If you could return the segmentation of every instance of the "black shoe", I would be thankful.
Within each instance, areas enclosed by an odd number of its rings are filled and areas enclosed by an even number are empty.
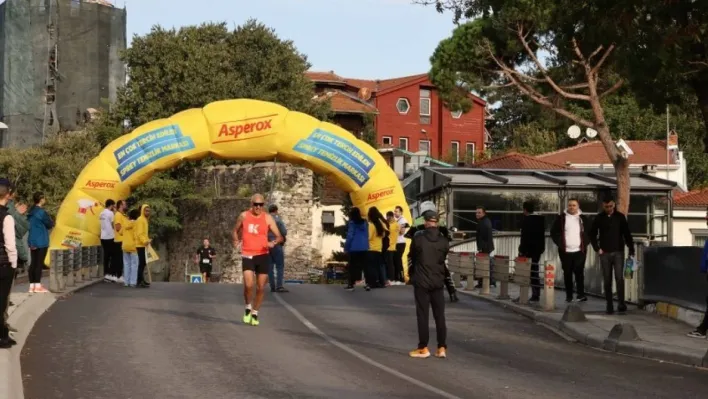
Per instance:
[[[344,288],[349,291],[354,291],[354,289],[355,289],[353,285],[348,285]]]
[[[567,303],[572,303],[573,301],[572,297],[570,298],[566,298],[565,301]]]
[[[587,302],[588,300],[586,296],[584,296],[576,298],[576,302]]]
[[[272,293],[276,292],[276,288],[274,287],[272,287],[270,288],[271,292]]]
[[[276,292],[282,293],[286,293],[290,291],[285,288],[281,286],[276,289]]]
[[[13,346],[17,344],[17,343],[14,339],[10,337],[9,339],[8,337],[8,341],[9,341],[12,346],[13,344]]]
[[[459,300],[459,299],[456,294],[456,292],[452,292],[448,295],[450,296],[450,301],[453,302],[458,302]]]
[[[14,306],[14,302],[10,301],[9,300],[9,305],[10,307]]]
[[[366,291],[370,291],[371,289],[372,288],[368,285],[366,285],[365,288]]]
[[[627,310],[627,308],[626,304],[622,303],[623,304],[619,304],[617,309],[618,311],[618,313],[625,313]]]
[[[609,306],[607,307],[606,308],[606,314],[610,315],[614,314],[614,310],[613,306]]]
[[[14,344],[12,342],[10,338],[6,338],[8,339],[4,339],[0,340],[0,349],[7,349],[11,348]]]
[[[529,300],[529,302],[540,302],[540,297],[532,296]]]

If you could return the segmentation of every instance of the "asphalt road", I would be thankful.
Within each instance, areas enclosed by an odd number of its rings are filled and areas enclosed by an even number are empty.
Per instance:
[[[155,283],[151,289],[129,289],[102,283],[56,303],[36,324],[21,355],[26,399],[66,399],[279,398],[579,398],[705,398],[708,393],[708,371],[601,352],[568,341],[520,316],[467,296],[447,307],[449,358],[410,359],[406,354],[418,343],[411,287],[392,287],[380,290],[347,292],[338,286],[305,285],[292,287],[290,293],[278,294],[284,303],[268,293],[260,314],[260,327],[241,325],[243,303],[240,286]],[[435,334],[431,325],[431,347],[435,346]]]

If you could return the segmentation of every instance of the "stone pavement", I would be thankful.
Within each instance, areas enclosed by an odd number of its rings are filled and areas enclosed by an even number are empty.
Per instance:
[[[478,289],[467,291],[462,287],[459,292],[492,302],[516,312],[554,329],[578,342],[595,348],[623,354],[708,368],[708,340],[691,338],[685,335],[695,327],[645,311],[634,305],[628,304],[628,311],[623,315],[617,314],[609,315],[605,314],[605,299],[588,296],[588,302],[574,304],[584,312],[586,320],[576,322],[564,321],[563,316],[568,306],[565,302],[565,291],[555,288],[555,311],[543,311],[541,305],[545,300],[543,290],[540,303],[526,305],[522,305],[508,299],[497,299],[499,288],[491,287],[489,295],[481,295]],[[519,298],[519,287],[515,284],[509,284],[509,296],[513,299]],[[634,335],[632,327],[637,331]]]
[[[95,279],[91,281],[81,283],[61,293],[51,293],[29,294],[29,283],[14,284],[9,300],[14,304],[8,310],[9,317],[8,323],[19,331],[13,337],[19,343],[10,349],[0,349],[0,399],[23,399],[22,375],[20,365],[20,354],[27,338],[32,328],[41,315],[58,299],[94,284],[102,281],[102,279]],[[45,288],[49,288],[49,277],[42,277],[42,283]]]

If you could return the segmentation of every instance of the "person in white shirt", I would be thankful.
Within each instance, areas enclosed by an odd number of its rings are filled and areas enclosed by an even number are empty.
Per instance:
[[[410,228],[410,224],[403,215],[403,208],[400,206],[396,206],[394,212],[394,217],[399,226],[398,236],[396,239],[396,253],[394,257],[394,275],[392,279],[390,279],[392,283],[401,284],[405,282],[403,267],[403,255],[405,251],[407,242],[405,236],[406,232]]]
[[[558,251],[561,262],[564,275],[564,281],[566,293],[566,302],[573,302],[573,277],[575,277],[575,285],[577,293],[576,302],[582,302],[587,301],[584,291],[584,272],[586,257],[587,247],[590,242],[588,234],[586,230],[589,227],[587,219],[579,208],[579,200],[572,198],[568,200],[567,210],[557,217],[551,229],[551,238],[558,247]]]
[[[118,274],[115,270],[116,260],[115,245],[114,241],[115,235],[114,225],[115,209],[116,205],[114,199],[108,199],[105,203],[105,209],[99,214],[100,226],[100,234],[101,244],[103,251],[104,279],[110,282],[117,282],[118,278]]]
[[[7,179],[0,179],[0,223],[2,227],[0,230],[0,308],[3,312],[7,309],[9,302],[9,297],[17,266],[18,260],[18,254],[16,246],[15,229],[15,225],[14,218],[10,214],[7,207],[13,187]],[[9,335],[9,329],[7,325],[4,321],[0,325],[0,349],[8,349],[17,343]]]

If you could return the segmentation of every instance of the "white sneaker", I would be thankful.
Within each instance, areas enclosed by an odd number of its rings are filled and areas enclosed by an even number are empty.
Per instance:
[[[115,281],[113,276],[111,275],[105,275],[104,278],[104,280],[111,282]]]
[[[125,282],[123,277],[119,277],[121,278],[117,278],[115,281],[118,283],[123,283]]]

